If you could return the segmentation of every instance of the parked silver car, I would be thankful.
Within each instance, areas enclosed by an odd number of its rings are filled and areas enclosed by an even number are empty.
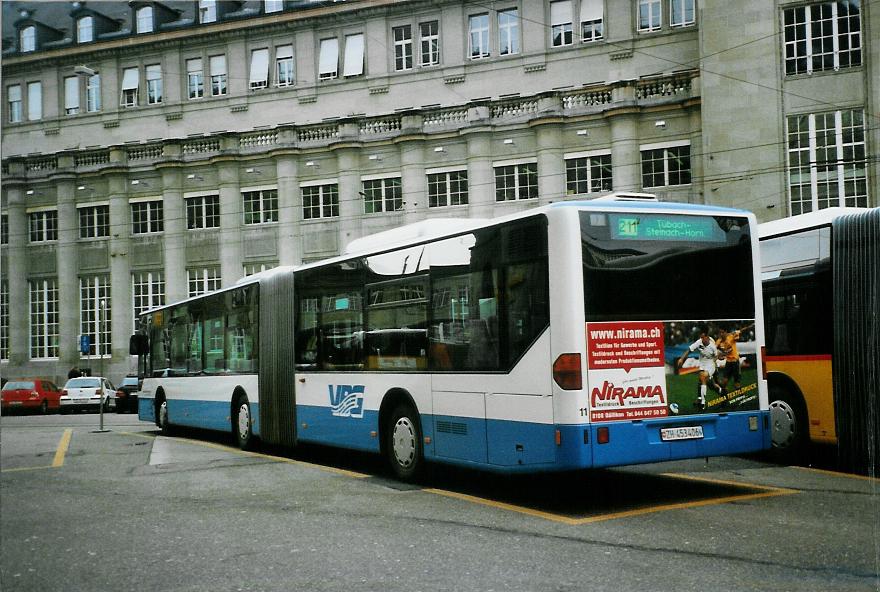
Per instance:
[[[101,404],[102,396],[105,398],[104,407],[105,412],[115,407],[115,388],[107,378],[99,377],[80,377],[69,379],[62,390],[60,400],[61,412],[64,413],[74,409],[87,409],[98,410]]]

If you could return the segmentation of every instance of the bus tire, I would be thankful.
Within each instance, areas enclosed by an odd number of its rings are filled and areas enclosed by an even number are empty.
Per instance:
[[[237,443],[241,450],[250,450],[253,448],[255,439],[252,429],[252,421],[251,410],[248,399],[246,395],[241,394],[236,398],[236,402],[233,406],[232,427],[233,434]]]
[[[769,390],[771,430],[771,443],[770,455],[772,460],[780,464],[791,464],[800,460],[804,454],[808,440],[808,432],[807,415],[802,401],[788,390],[777,386],[771,386]]]
[[[173,432],[173,429],[170,421],[167,402],[163,394],[156,402],[156,425],[159,427],[161,435],[166,436],[171,436]]]
[[[421,431],[419,414],[408,404],[402,404],[397,406],[391,414],[385,430],[387,439],[385,448],[389,464],[396,477],[402,481],[409,482],[416,481],[423,471],[424,461]]]

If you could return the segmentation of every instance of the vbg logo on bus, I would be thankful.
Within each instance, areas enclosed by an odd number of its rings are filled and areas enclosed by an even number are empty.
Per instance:
[[[331,415],[339,417],[363,418],[363,414],[365,385],[336,385],[335,390],[333,385],[328,385],[329,396],[331,408]]]

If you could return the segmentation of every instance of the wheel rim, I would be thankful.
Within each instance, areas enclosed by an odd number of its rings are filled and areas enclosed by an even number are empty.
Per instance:
[[[163,429],[167,428],[168,422],[167,402],[163,401],[160,406],[159,411],[159,423],[161,428]]]
[[[47,414],[48,412],[48,403],[45,399],[42,403],[41,407],[41,411],[43,414]]]
[[[772,446],[779,449],[786,449],[792,446],[796,436],[798,428],[794,409],[787,402],[780,400],[771,402],[769,407],[771,416],[772,430]]]
[[[246,440],[249,434],[250,419],[249,414],[249,406],[245,403],[240,406],[238,416],[238,434],[240,440]]]
[[[416,432],[415,427],[409,417],[400,417],[394,425],[392,433],[392,447],[395,460],[402,468],[408,468],[414,463],[416,452]]]

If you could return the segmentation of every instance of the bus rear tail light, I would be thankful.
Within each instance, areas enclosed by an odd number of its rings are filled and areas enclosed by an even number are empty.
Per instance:
[[[553,376],[554,380],[560,388],[567,390],[578,390],[582,388],[581,357],[579,353],[566,353],[559,356],[553,364]]]
[[[761,372],[763,380],[767,380],[766,352],[766,346],[762,345],[760,349],[761,359]]]
[[[597,444],[606,444],[610,442],[610,433],[608,427],[599,427],[597,431]]]

